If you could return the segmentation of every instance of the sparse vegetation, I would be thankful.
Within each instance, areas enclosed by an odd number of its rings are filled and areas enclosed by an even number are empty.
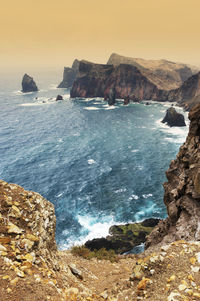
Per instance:
[[[118,255],[116,254],[114,250],[107,250],[104,248],[102,248],[98,250],[91,251],[83,245],[81,246],[75,246],[71,248],[71,251],[73,255],[80,256],[84,258],[89,260],[92,258],[96,258],[100,260],[109,260],[112,262],[117,262],[119,259]]]

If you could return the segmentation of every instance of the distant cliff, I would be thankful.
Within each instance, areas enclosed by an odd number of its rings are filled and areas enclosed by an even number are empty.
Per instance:
[[[110,57],[107,63],[115,65],[125,64],[129,64],[135,66],[140,70],[143,75],[153,83],[160,89],[169,90],[178,88],[183,82],[195,73],[199,71],[199,69],[190,66],[185,64],[179,63],[175,63],[170,61],[164,60],[147,60],[139,58],[132,58],[123,56],[113,53]]]
[[[176,159],[172,161],[166,174],[168,182],[164,183],[164,201],[167,208],[168,216],[166,220],[160,222],[155,228],[149,236],[146,243],[146,248],[158,244],[165,244],[176,240],[183,239],[189,241],[196,240],[200,241],[200,209],[200,155],[200,104],[198,104],[189,112],[190,126],[189,132],[186,141],[180,149]]]
[[[151,82],[139,71],[137,67],[130,65],[126,64],[122,64],[118,66],[109,65],[101,64],[96,64],[89,62],[85,61],[81,61],[79,65],[79,72],[75,80],[72,88],[70,94],[72,98],[79,97],[101,97],[108,98],[111,89],[115,89],[115,94],[116,98],[126,98],[129,94],[130,100],[156,99],[159,92],[158,88]]]
[[[200,102],[200,72],[192,76],[183,83],[178,89],[172,90],[168,92],[164,91],[161,94],[161,96],[162,100],[167,101],[175,101],[177,102],[187,110],[189,110],[196,104]]]
[[[64,67],[63,78],[62,82],[58,85],[58,88],[70,88],[72,86],[75,79],[77,75],[79,67],[79,62],[76,58],[73,63],[71,68],[69,67]]]

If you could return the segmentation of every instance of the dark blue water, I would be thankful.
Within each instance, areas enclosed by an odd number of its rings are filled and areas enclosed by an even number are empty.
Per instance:
[[[69,91],[54,88],[59,81],[58,77],[51,77],[47,75],[39,77],[41,92],[24,95],[16,91],[20,88],[21,77],[14,76],[12,83],[5,78],[1,80],[0,105],[0,177],[6,181],[16,183],[29,190],[37,191],[45,197],[55,205],[57,220],[57,228],[56,239],[61,248],[91,238],[106,235],[109,226],[115,223],[123,223],[140,220],[151,217],[162,218],[167,214],[163,202],[163,191],[162,184],[165,180],[165,172],[169,165],[170,160],[174,158],[187,133],[187,128],[170,128],[160,123],[168,106],[156,103],[150,105],[140,104],[132,104],[126,107],[119,103],[114,107],[109,108],[102,99],[89,99],[69,100]],[[55,97],[58,93],[66,96],[63,101],[55,102]]]

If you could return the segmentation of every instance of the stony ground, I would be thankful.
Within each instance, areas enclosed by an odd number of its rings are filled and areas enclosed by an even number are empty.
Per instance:
[[[200,300],[200,242],[190,242],[180,241],[164,246],[154,253],[128,256],[120,256],[116,262],[112,263],[110,261],[93,259],[89,260],[72,255],[69,251],[57,251],[54,244],[54,221],[52,205],[38,194],[26,191],[19,186],[0,181],[0,301],[41,301],[45,300],[72,301],[94,301],[98,300],[117,301],[151,300],[153,301]]]

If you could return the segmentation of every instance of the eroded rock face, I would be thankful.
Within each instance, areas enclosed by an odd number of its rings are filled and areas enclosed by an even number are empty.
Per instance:
[[[179,127],[186,126],[184,118],[184,115],[183,115],[179,113],[177,113],[177,112],[173,107],[169,107],[171,108],[167,109],[166,114],[163,120],[162,119],[162,123],[167,123],[170,127],[177,126]]]
[[[79,62],[76,58],[73,63],[71,68],[69,67],[64,67],[63,78],[62,82],[58,85],[58,88],[68,88],[72,87],[74,81],[78,73],[79,66]]]
[[[55,241],[55,232],[56,220],[54,210],[54,206],[48,201],[36,192],[26,191],[21,187],[15,184],[9,184],[1,180],[0,181],[1,202],[0,225],[0,244],[6,242],[7,242],[7,246],[6,255],[8,259],[10,258],[18,261],[25,265],[29,263],[32,264],[36,263],[41,265],[44,260],[53,268],[57,269],[56,253],[57,249]]]
[[[109,100],[110,91],[115,90],[115,97],[118,98],[123,99],[129,96],[129,100],[138,101],[146,99],[156,99],[159,93],[158,88],[144,76],[141,73],[135,66],[130,65],[122,64],[118,66],[98,64],[91,63],[86,61],[81,61],[79,67],[79,72],[77,77],[70,92],[70,96],[73,98],[78,97],[102,97]]]
[[[146,243],[146,248],[153,246],[170,242],[181,239],[184,239],[188,241],[193,240],[200,240],[200,104],[198,104],[189,112],[189,118],[191,122],[189,132],[186,141],[180,149],[176,159],[172,161],[166,174],[168,182],[164,183],[164,202],[167,208],[168,216],[166,220],[160,222],[148,237]]]
[[[26,93],[27,92],[33,92],[38,91],[38,88],[35,82],[32,77],[28,76],[30,75],[25,74],[23,77],[22,82],[22,92]]]

